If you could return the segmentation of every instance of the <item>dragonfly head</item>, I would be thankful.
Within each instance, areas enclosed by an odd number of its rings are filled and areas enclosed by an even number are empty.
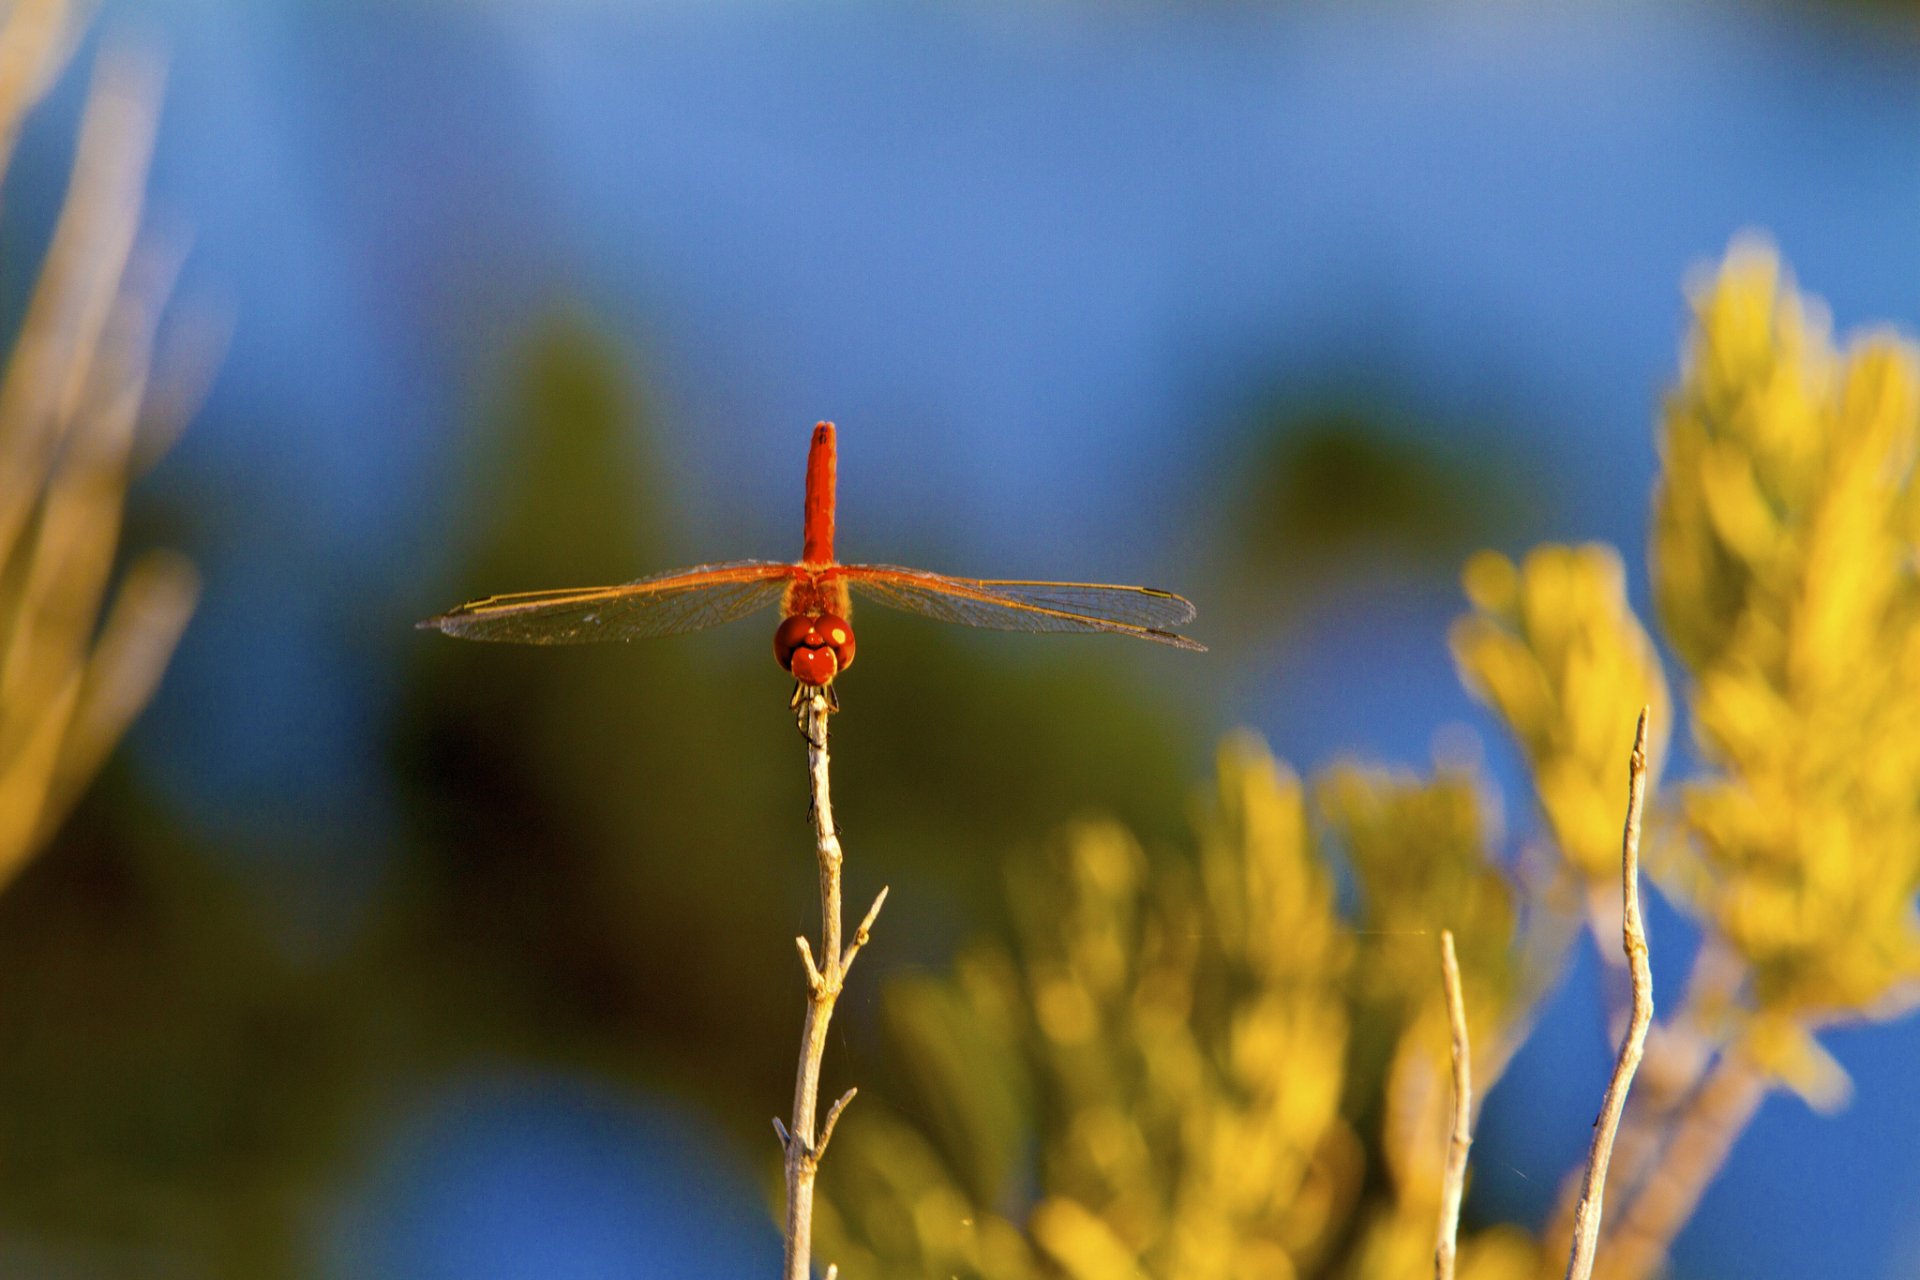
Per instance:
[[[842,617],[832,614],[788,616],[777,628],[774,640],[776,658],[782,667],[805,685],[824,687],[854,662],[855,638],[850,624]]]

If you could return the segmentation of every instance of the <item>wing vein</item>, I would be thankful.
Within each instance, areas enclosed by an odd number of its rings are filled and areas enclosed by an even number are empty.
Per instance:
[[[794,572],[792,566],[774,562],[740,561],[682,569],[614,586],[535,591],[487,596],[421,622],[419,626],[475,640],[544,644],[588,643],[677,634],[716,626],[748,615],[776,602]]]
[[[863,595],[888,606],[963,625],[1028,632],[1102,632],[1128,635],[1196,651],[1205,647],[1170,630],[1194,618],[1194,605],[1178,595],[1149,588],[1104,584],[954,578],[918,570],[880,565],[851,565],[834,570]]]

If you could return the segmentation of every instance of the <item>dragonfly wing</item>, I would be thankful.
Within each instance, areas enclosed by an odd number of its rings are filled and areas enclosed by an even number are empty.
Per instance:
[[[610,587],[550,590],[498,595],[472,601],[418,625],[468,639],[535,644],[563,644],[626,640],[696,631],[741,618],[777,602],[794,572],[790,564],[742,561],[683,569]]]
[[[849,565],[833,570],[857,592],[884,605],[949,622],[991,629],[1031,632],[1098,632],[1128,635],[1189,650],[1204,651],[1203,645],[1169,630],[1195,617],[1194,605],[1179,595],[1148,588],[1116,585],[956,578],[912,569],[875,565]]]

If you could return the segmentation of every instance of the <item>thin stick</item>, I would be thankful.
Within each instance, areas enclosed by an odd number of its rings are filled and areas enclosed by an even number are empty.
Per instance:
[[[1662,1158],[1630,1205],[1619,1225],[1607,1233],[1605,1276],[1610,1280],[1644,1280],[1658,1269],[1679,1229],[1690,1218],[1706,1188],[1757,1109],[1766,1091],[1763,1077],[1736,1053],[1723,1057],[1688,1102]]]
[[[1450,930],[1442,930],[1442,970],[1451,1035],[1453,1094],[1453,1122],[1442,1189],[1442,1198],[1435,1255],[1435,1280],[1454,1280],[1458,1225],[1471,1140],[1472,1079],[1468,1026],[1453,935]]]
[[[1676,1133],[1691,1130],[1690,1112],[1700,1104],[1704,1078],[1715,1063],[1720,1011],[1733,1001],[1745,974],[1744,965],[1727,945],[1709,938],[1696,957],[1686,981],[1682,1006],[1661,1025],[1650,1030],[1635,1090],[1615,1140],[1609,1174],[1614,1193],[1614,1214],[1602,1237],[1603,1256],[1596,1264],[1596,1275],[1606,1280],[1639,1274],[1622,1261],[1633,1256],[1633,1246],[1622,1243],[1647,1213],[1639,1203],[1672,1148]],[[1573,1169],[1563,1181],[1555,1214],[1540,1238],[1547,1241],[1569,1240],[1583,1171]],[[1558,1280],[1560,1273],[1550,1257],[1542,1257],[1538,1275]],[[1716,1169],[1706,1169],[1702,1177],[1709,1181]],[[1607,977],[1619,973],[1610,965]],[[1600,938],[1604,926],[1593,929]]]
[[[1639,1066],[1653,1014],[1652,987],[1645,930],[1641,913],[1638,879],[1638,857],[1646,771],[1646,744],[1649,709],[1642,707],[1629,766],[1629,789],[1627,814],[1623,832],[1623,944],[1630,969],[1632,992],[1630,1020],[1596,1125],[1589,1156],[1583,1193],[1575,1212],[1573,1241],[1566,1280],[1588,1280],[1592,1273],[1602,1217],[1603,1196],[1612,1147],[1633,1077]]]
[[[809,997],[803,1027],[791,1125],[774,1122],[784,1150],[787,1199],[784,1280],[810,1280],[812,1210],[818,1165],[842,1112],[855,1094],[851,1089],[835,1103],[815,1136],[820,1074],[830,1020],[847,972],[867,938],[887,894],[884,887],[856,930],[852,944],[842,951],[841,884],[842,851],[832,813],[829,783],[828,720],[832,702],[824,689],[804,690],[800,706],[800,726],[808,744],[809,774],[820,881],[823,937],[817,960],[806,938],[795,939],[807,979]]]
[[[1709,1011],[1724,1003],[1739,971],[1730,953],[1709,943],[1696,958],[1682,1009],[1664,1024],[1650,1031],[1635,1091],[1616,1136],[1609,1175],[1615,1194],[1614,1224],[1602,1233],[1606,1258],[1595,1266],[1597,1275],[1617,1280],[1622,1250],[1616,1242],[1641,1213],[1639,1201],[1683,1121],[1681,1111],[1700,1090],[1701,1081],[1713,1061],[1713,1031],[1704,1023]],[[1555,1214],[1542,1238],[1549,1241],[1569,1239],[1583,1171],[1575,1170],[1564,1180]],[[1549,1259],[1543,1259],[1540,1275],[1559,1277],[1558,1269],[1546,1270]]]

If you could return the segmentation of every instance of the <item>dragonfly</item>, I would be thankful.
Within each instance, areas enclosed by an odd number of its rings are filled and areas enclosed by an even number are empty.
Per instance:
[[[834,557],[837,454],[835,424],[820,421],[813,429],[806,468],[801,557],[795,562],[747,560],[694,566],[611,586],[531,591],[489,596],[465,603],[417,625],[465,639],[543,645],[622,641],[697,631],[744,618],[777,603],[781,618],[772,640],[776,661],[797,682],[795,700],[826,690],[855,661],[856,641],[850,620],[853,596],[949,623],[1017,632],[1118,634],[1196,652],[1205,646],[1172,630],[1194,619],[1195,606],[1175,593],[1138,586],[957,577],[891,565],[838,563]]]

